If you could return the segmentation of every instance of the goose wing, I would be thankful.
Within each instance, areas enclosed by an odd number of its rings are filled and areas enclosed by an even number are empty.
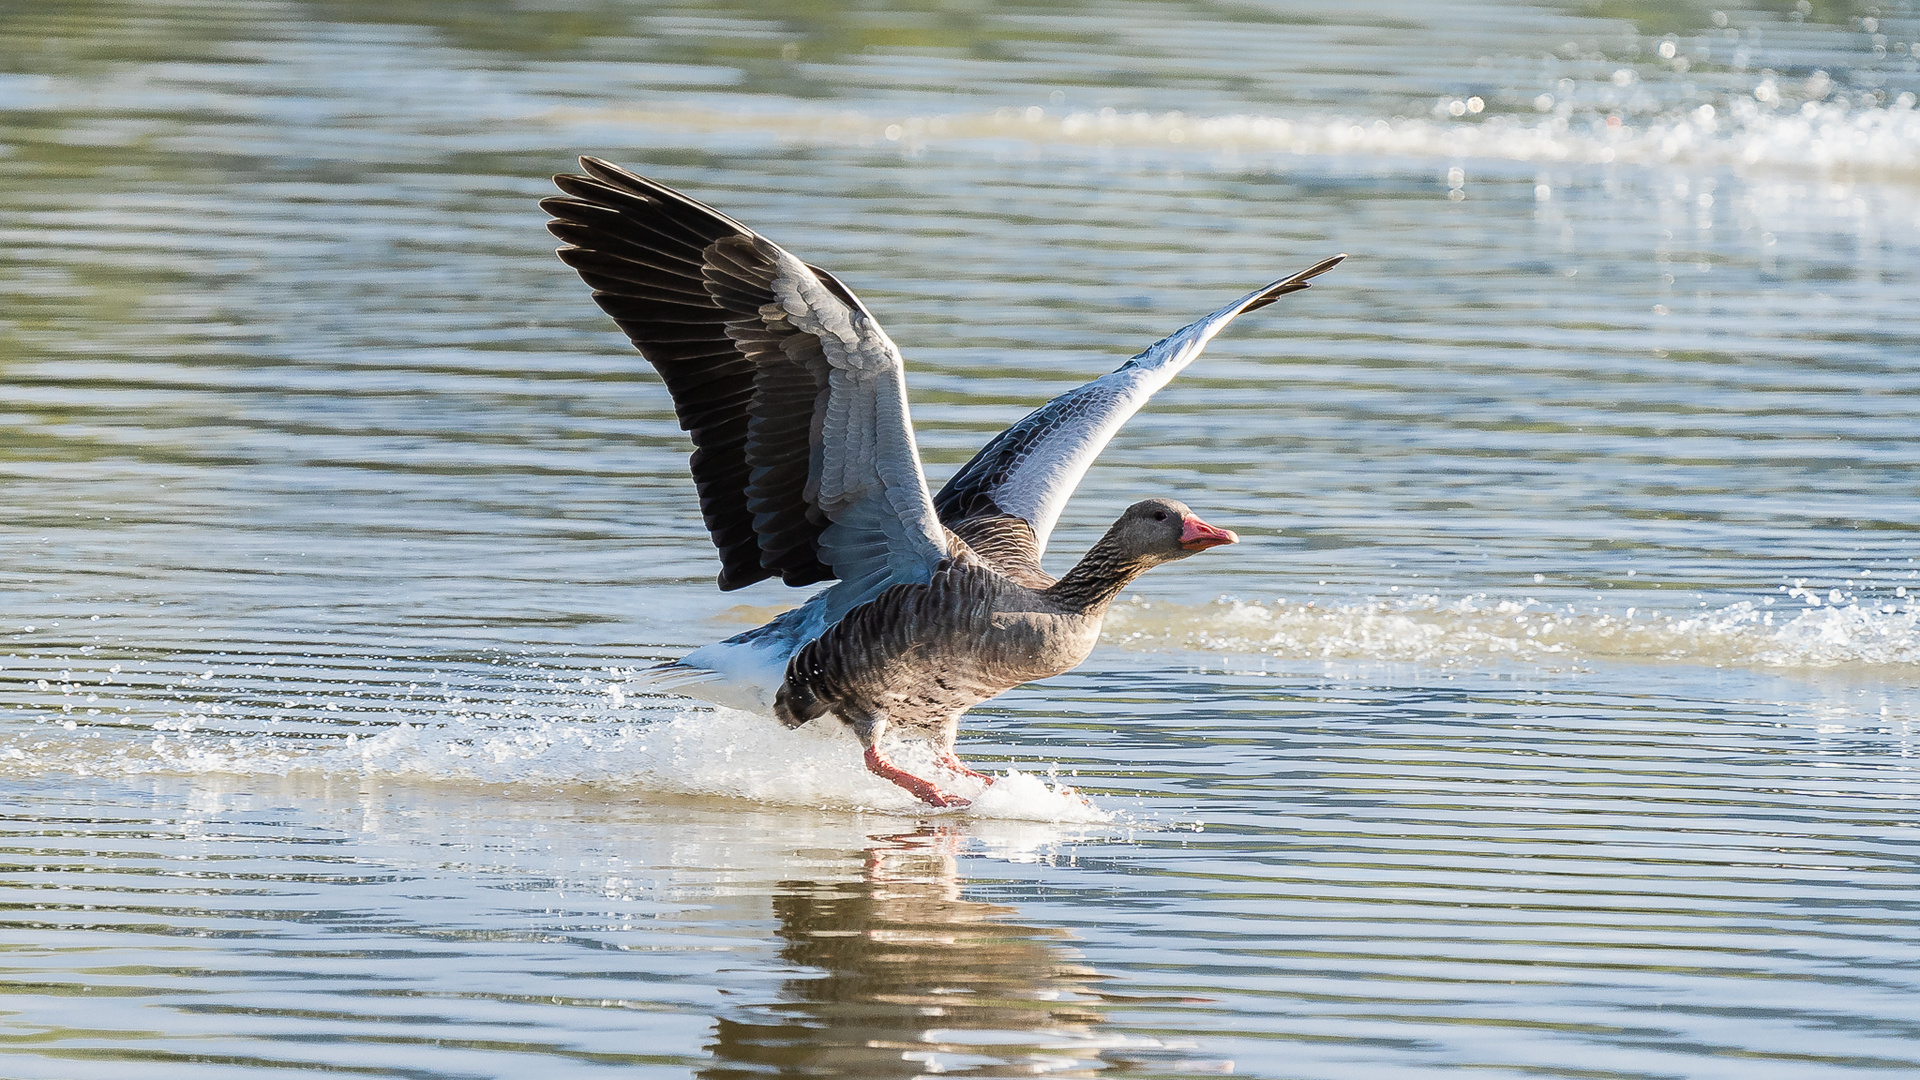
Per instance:
[[[722,557],[719,588],[730,591],[775,575],[794,586],[838,578],[829,598],[832,619],[890,584],[927,580],[950,546],[932,505],[909,419],[900,353],[863,304],[831,274],[805,264],[740,223],[663,185],[595,158],[580,159],[587,176],[559,175],[554,182],[567,194],[542,200],[552,233],[567,244],[557,254],[593,288],[596,301],[663,377],[681,423],[696,447],[690,461],[706,526]]]
[[[1309,280],[1333,268],[1346,257],[1342,253],[1254,291],[1162,339],[1114,371],[1054,398],[994,438],[949,480],[934,500],[942,522],[973,545],[975,532],[991,536],[1009,548],[1029,546],[1033,570],[1068,499],[1095,458],[1127,419],[1201,353],[1208,342],[1239,314],[1264,307],[1284,295],[1307,288]],[[1032,531],[1030,541],[1021,534],[1023,525]]]

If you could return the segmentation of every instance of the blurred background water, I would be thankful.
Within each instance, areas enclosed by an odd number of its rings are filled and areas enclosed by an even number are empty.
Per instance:
[[[1099,1075],[1718,1077],[1906,1076],[1920,1069],[1920,563],[1920,16],[1913,4],[1056,2],[11,2],[0,0],[0,785],[7,807],[0,893],[0,1075],[27,1078]],[[1133,498],[1169,493],[1247,540],[1141,580],[1086,667],[971,713],[961,752],[1008,777],[977,813],[925,815],[861,771],[852,739],[647,694],[633,671],[758,622],[796,597],[775,584],[719,595],[666,394],[560,263],[534,204],[578,152],[607,157],[691,192],[849,281],[904,349],[921,445],[936,485],[1004,424],[1232,297],[1339,250],[1353,256],[1312,290],[1245,318],[1125,429],[1085,481],[1052,546],[1064,566]]]

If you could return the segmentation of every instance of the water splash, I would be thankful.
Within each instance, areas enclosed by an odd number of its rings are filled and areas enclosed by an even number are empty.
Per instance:
[[[1504,659],[1568,667],[1599,660],[1656,661],[1763,668],[1920,665],[1920,602],[1903,595],[1890,602],[1842,592],[1807,590],[1802,584],[1783,586],[1780,597],[1743,601],[1695,613],[1588,608],[1527,598],[1501,599],[1480,594],[1454,599],[1426,595],[1328,603],[1223,599],[1204,605],[1128,602],[1116,606],[1108,619],[1105,641],[1132,648],[1174,648],[1283,657],[1425,662],[1450,666]]]
[[[303,731],[274,730],[282,716],[261,717],[206,699],[195,701],[148,725],[129,725],[117,718],[68,715],[46,726],[18,728],[0,743],[0,774],[76,773],[81,775],[202,774],[395,778],[491,785],[587,785],[632,797],[655,795],[734,798],[775,805],[912,814],[943,813],[1015,821],[1102,823],[1113,819],[1069,786],[1011,769],[989,786],[965,778],[943,776],[924,740],[896,738],[886,748],[900,765],[975,801],[968,811],[936,812],[864,769],[861,745],[842,724],[815,723],[790,732],[770,718],[730,709],[693,707],[683,700],[629,699],[619,678],[565,683],[543,701],[536,695],[511,706],[473,707],[473,692],[447,694],[437,715],[412,701],[386,715],[356,687],[355,726],[308,724]],[[340,717],[330,700],[314,711]]]

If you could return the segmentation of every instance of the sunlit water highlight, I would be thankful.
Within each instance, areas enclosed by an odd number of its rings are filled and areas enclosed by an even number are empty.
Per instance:
[[[1660,662],[1765,668],[1848,667],[1879,673],[1891,666],[1920,664],[1920,605],[1902,594],[1894,603],[1859,602],[1830,589],[1831,603],[1802,588],[1783,589],[1792,604],[1776,607],[1773,597],[1694,612],[1616,610],[1610,605],[1550,604],[1533,598],[1497,599],[1480,594],[1451,599],[1432,593],[1348,603],[1223,600],[1200,606],[1138,601],[1118,608],[1108,623],[1108,640],[1136,647],[1361,660],[1412,661],[1452,666],[1510,659],[1551,668],[1605,661]]]
[[[991,113],[936,115],[872,114],[844,110],[722,113],[696,105],[561,112],[550,118],[566,126],[628,126],[709,134],[758,135],[787,142],[849,142],[868,147],[893,145],[909,155],[994,142],[1043,146],[1054,152],[1078,146],[1106,151],[1150,149],[1234,158],[1237,166],[1283,163],[1288,157],[1358,155],[1444,162],[1667,165],[1736,169],[1745,177],[1920,180],[1920,112],[1909,93],[1889,106],[1851,106],[1809,99],[1798,109],[1768,110],[1741,96],[1718,112],[1710,102],[1681,113],[1654,113],[1623,123],[1620,112],[1602,112],[1575,119],[1566,105],[1544,118],[1501,114],[1471,122],[1449,118],[1450,101],[1435,105],[1436,117],[1286,116],[1240,113],[1213,116],[1166,113],[999,108]],[[1755,92],[1777,93],[1770,78]]]

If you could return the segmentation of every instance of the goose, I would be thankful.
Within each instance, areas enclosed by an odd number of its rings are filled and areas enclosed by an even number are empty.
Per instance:
[[[1089,656],[1109,605],[1139,573],[1239,539],[1170,498],[1132,504],[1074,567],[1056,580],[1039,562],[1068,497],[1115,431],[1237,315],[1264,307],[1340,263],[1342,254],[1259,288],[1164,338],[1110,373],[1056,397],[995,437],[933,495],[923,473],[908,410],[902,355],[867,308],[833,273],[808,264],[739,222],[663,184],[597,158],[582,157],[583,174],[554,177],[563,194],[542,200],[561,260],[578,272],[597,302],[659,373],[695,448],[689,462],[704,523],[721,557],[718,587],[727,592],[776,576],[789,587],[834,583],[760,627],[693,651],[662,668],[693,696],[774,716],[791,728],[830,714],[853,727],[868,769],[935,807],[965,807],[968,800],[895,765],[880,748],[890,727],[927,734],[942,768],[990,784],[953,754],[961,714],[1012,687],[1072,670]]]

